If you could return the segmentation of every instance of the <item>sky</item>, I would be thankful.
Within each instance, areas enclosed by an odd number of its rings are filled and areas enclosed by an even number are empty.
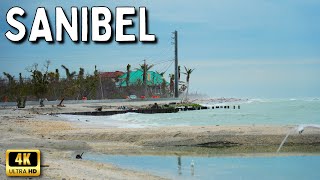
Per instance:
[[[74,71],[78,71],[80,67],[84,67],[87,73],[92,73],[96,64],[99,71],[106,71],[125,70],[128,63],[134,68],[142,64],[144,59],[150,64],[156,64],[153,70],[166,71],[167,80],[170,73],[173,73],[174,48],[172,44],[172,34],[173,30],[178,30],[178,41],[179,65],[195,69],[190,78],[190,91],[206,94],[212,97],[280,98],[315,97],[320,97],[320,85],[319,81],[320,73],[320,1],[314,0],[203,0],[194,1],[176,0],[161,0],[157,1],[143,0],[75,0],[63,1],[59,0],[51,1],[47,0],[39,1],[2,0],[0,7],[0,72],[9,72],[17,77],[20,71],[25,77],[31,75],[24,69],[37,62],[41,68],[47,59],[51,61],[50,71],[58,68],[62,71],[61,67],[62,63]],[[148,11],[149,33],[157,35],[158,43],[150,44],[137,43],[129,44],[120,44],[114,41],[106,44],[86,43],[74,44],[67,35],[63,44],[58,43],[50,44],[44,41],[34,44],[27,41],[19,44],[14,44],[5,37],[5,33],[9,30],[16,32],[6,21],[6,12],[14,6],[22,7],[28,15],[24,18],[18,19],[25,24],[29,34],[37,7],[45,7],[49,16],[54,35],[55,23],[55,6],[62,6],[69,17],[71,6],[80,7],[107,6],[114,12],[116,6],[134,6],[138,10],[139,6],[145,6]],[[132,17],[136,27],[128,29],[128,33],[133,33],[137,34],[139,25],[138,17]],[[183,81],[185,76],[181,76]]]

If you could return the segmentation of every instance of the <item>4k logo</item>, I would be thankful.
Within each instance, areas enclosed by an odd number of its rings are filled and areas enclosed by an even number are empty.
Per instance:
[[[6,172],[7,176],[39,176],[40,174],[40,151],[38,150],[7,150],[6,153]]]

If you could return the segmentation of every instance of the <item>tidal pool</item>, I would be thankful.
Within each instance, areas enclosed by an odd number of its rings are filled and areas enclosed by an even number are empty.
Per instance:
[[[86,154],[83,159],[106,163],[110,163],[122,168],[146,172],[163,177],[174,179],[199,179],[203,180],[220,179],[241,179],[250,180],[263,179],[282,180],[286,179],[291,180],[297,179],[298,180],[305,179],[312,180],[316,180],[320,179],[320,173],[319,169],[320,165],[320,156],[288,156],[242,157],[204,157],[182,156],[172,156],[126,155],[116,155],[94,154]]]

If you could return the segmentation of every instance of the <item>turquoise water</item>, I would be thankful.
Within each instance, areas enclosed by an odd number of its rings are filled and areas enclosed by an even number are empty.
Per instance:
[[[316,99],[263,99],[257,100],[249,100],[244,102],[224,103],[217,104],[208,102],[203,103],[211,106],[222,105],[240,105],[242,109],[215,109],[196,111],[182,112],[171,114],[143,114],[131,113],[108,116],[84,116],[62,115],[67,119],[73,121],[79,121],[87,123],[119,127],[130,127],[134,128],[147,127],[170,126],[193,126],[216,125],[276,125],[287,125],[310,124],[320,124],[320,100]]]
[[[320,156],[294,156],[280,157],[276,156],[270,157],[193,157],[185,156],[181,157],[169,156],[136,156],[114,155],[108,155],[86,154],[83,159],[91,160],[106,163],[111,163],[119,167],[146,172],[164,177],[175,179],[188,179],[192,180],[197,179],[208,180],[215,179],[224,180],[222,179],[242,180],[265,180],[301,180],[305,179],[312,180],[320,180],[320,173],[319,169],[320,165]],[[194,165],[192,169],[192,160]]]
[[[234,179],[254,180],[258,179],[267,180],[300,180],[305,179],[312,180],[316,180],[320,179],[320,156],[275,156],[271,153],[269,157],[197,157],[185,156],[181,157],[171,156],[151,156],[145,155],[135,156],[115,155],[93,154],[84,154],[84,159],[113,164],[122,168],[137,170],[173,179],[189,180]],[[111,116],[62,116],[69,120],[86,123],[118,127],[131,127],[136,128],[147,127],[170,126],[194,126],[217,125],[288,125],[309,124],[320,125],[320,101],[317,99],[284,99],[270,100],[250,100],[239,103],[222,103],[218,104],[207,102],[204,103],[211,106],[224,105],[240,105],[241,109],[215,109],[196,111],[182,112],[171,114],[142,114],[130,113]]]

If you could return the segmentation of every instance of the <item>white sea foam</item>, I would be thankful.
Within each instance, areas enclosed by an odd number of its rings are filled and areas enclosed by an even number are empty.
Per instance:
[[[64,115],[59,116],[67,120],[82,123],[93,124],[97,124],[115,127],[126,127],[130,126],[139,127],[177,126],[194,126],[217,125],[248,125],[252,124],[261,125],[277,125],[316,124],[320,124],[320,101],[315,100],[313,101],[303,101],[299,99],[295,101],[291,101],[290,99],[254,99],[247,102],[254,101],[254,103],[245,103],[240,105],[240,109],[236,108],[224,109],[223,108],[194,111],[190,111],[165,114],[144,114],[134,113],[118,114],[110,116],[86,116]],[[209,103],[203,103],[203,105],[218,106],[217,104],[213,104]],[[230,104],[230,106],[236,105],[238,104]]]

